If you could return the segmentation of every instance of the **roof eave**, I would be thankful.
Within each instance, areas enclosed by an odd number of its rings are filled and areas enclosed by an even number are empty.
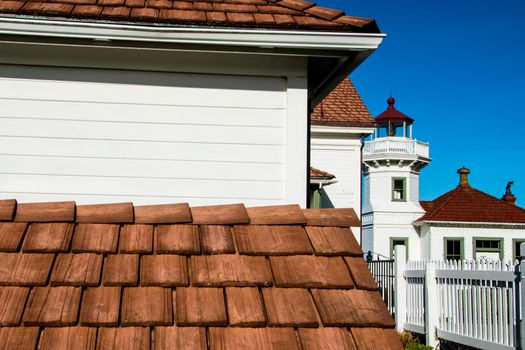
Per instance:
[[[160,43],[212,45],[227,46],[242,46],[267,48],[309,49],[358,51],[365,50],[375,50],[383,40],[386,34],[325,31],[232,28],[216,28],[208,26],[187,26],[143,24],[129,24],[84,20],[72,20],[52,18],[38,18],[14,16],[5,14],[0,16],[0,35],[45,36],[49,37],[109,41],[157,42]]]
[[[413,222],[413,226],[421,226],[424,224],[431,226],[465,226],[482,227],[480,226],[489,227],[497,227],[516,228],[516,227],[525,229],[525,223],[514,222],[516,223],[508,222],[484,222],[462,221],[452,221],[430,220],[423,220],[419,219]]]

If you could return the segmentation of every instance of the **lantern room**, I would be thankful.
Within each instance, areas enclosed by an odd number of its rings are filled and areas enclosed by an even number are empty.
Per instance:
[[[400,137],[412,139],[412,125],[414,120],[396,109],[394,105],[396,100],[391,96],[387,101],[388,105],[387,109],[374,119],[376,120],[377,127],[372,138],[393,137]]]

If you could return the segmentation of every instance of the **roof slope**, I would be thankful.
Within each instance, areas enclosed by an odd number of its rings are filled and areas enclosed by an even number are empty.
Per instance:
[[[311,121],[313,125],[353,126],[373,127],[375,122],[351,80],[347,77],[328,95],[317,105],[311,115]]]
[[[459,185],[455,188],[430,202],[426,201],[421,203],[423,208],[427,211],[425,215],[418,219],[417,222],[426,221],[447,221],[470,222],[503,223],[525,223],[525,210],[515,205],[487,194],[474,188],[469,185]]]
[[[18,204],[14,201],[0,201],[0,268],[0,349],[7,349],[121,349],[304,349],[402,349],[394,325],[363,259],[361,250],[348,227],[360,224],[353,209],[303,210],[296,206],[245,208],[242,204],[235,205],[189,208],[187,204],[134,207],[131,203],[104,205],[75,206],[75,202]]]
[[[310,177],[313,178],[330,179],[334,179],[336,176],[332,174],[318,169],[313,167],[310,167]]]
[[[317,6],[316,3],[300,0],[207,0],[195,1],[161,0],[51,0],[47,1],[19,0],[2,0],[0,4],[0,13],[9,13],[48,17],[75,18],[146,23],[166,23],[178,25],[186,25],[261,28],[316,29],[374,33],[380,33],[375,20],[345,15],[343,11]]]

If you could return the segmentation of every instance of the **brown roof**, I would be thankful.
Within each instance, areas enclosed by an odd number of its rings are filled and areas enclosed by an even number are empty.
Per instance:
[[[332,174],[318,169],[313,167],[310,167],[310,177],[313,178],[332,179],[334,179],[336,176]]]
[[[454,189],[446,193],[432,201],[421,201],[420,203],[427,213],[416,221],[447,221],[470,222],[503,223],[525,223],[525,210],[515,205],[478,190],[467,184],[465,185],[459,185]]]
[[[298,0],[208,0],[194,1],[160,0],[54,0],[50,1],[18,0],[2,0],[0,4],[0,13],[30,15],[42,17],[78,18],[112,21],[162,23],[181,25],[196,25],[203,26],[279,28],[318,29],[356,32],[379,33],[375,20],[345,15],[343,11],[322,7],[313,2]]]
[[[0,320],[0,349],[125,349],[241,349],[362,349],[381,348],[402,349],[394,325],[363,259],[361,250],[349,228],[360,224],[355,212],[350,209],[301,210],[297,205],[249,208],[239,205],[190,207],[186,204],[151,206],[134,206],[130,203],[76,206],[74,202],[19,204],[14,201],[0,201]]]
[[[313,125],[355,126],[369,127],[373,127],[375,122],[351,80],[347,77],[328,95],[317,105],[311,115],[311,121]]]

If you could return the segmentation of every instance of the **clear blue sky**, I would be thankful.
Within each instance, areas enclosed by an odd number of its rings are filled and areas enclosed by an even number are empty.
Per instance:
[[[458,181],[457,169],[464,165],[471,169],[470,185],[500,198],[508,180],[514,180],[513,192],[517,197],[519,206],[525,207],[525,0],[417,0],[321,0],[318,5],[342,9],[349,15],[375,18],[380,28],[387,36],[377,51],[350,75],[372,115],[376,116],[386,108],[386,101],[391,88],[398,109],[414,119],[414,137],[430,143],[432,162],[421,174],[421,199],[433,199],[456,186]]]

